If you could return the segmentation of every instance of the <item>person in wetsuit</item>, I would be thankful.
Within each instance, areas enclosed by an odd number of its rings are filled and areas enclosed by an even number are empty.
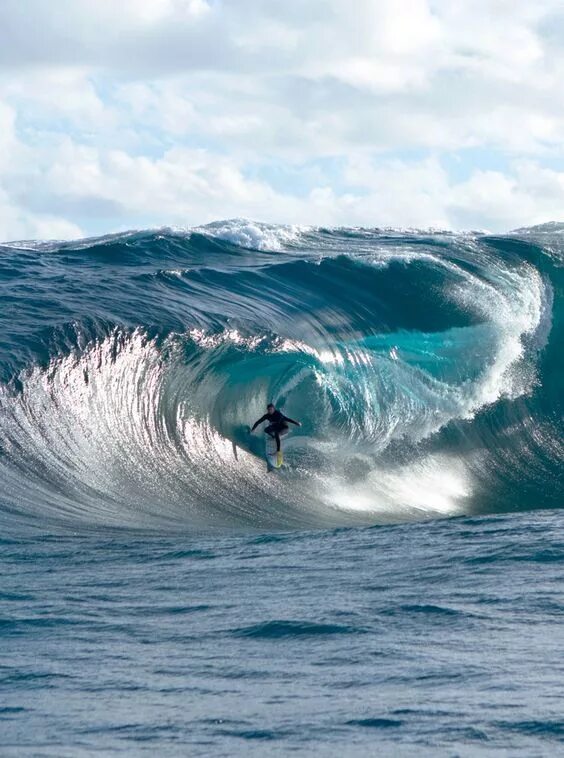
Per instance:
[[[265,428],[264,432],[276,440],[277,448],[278,453],[280,450],[280,435],[285,433],[289,430],[288,423],[291,423],[299,427],[301,423],[293,420],[285,416],[275,408],[274,404],[269,403],[267,407],[267,413],[254,423],[251,429],[252,433],[258,425],[266,421],[270,421],[269,425]]]

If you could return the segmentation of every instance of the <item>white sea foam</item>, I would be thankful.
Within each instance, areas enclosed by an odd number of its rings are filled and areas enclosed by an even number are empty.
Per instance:
[[[290,244],[298,242],[302,233],[306,232],[310,228],[296,225],[278,225],[255,222],[243,219],[233,219],[224,221],[219,221],[200,227],[195,227],[192,231],[205,235],[225,240],[243,248],[265,251],[281,251]]]
[[[371,459],[366,459],[367,475],[362,481],[352,482],[345,477],[331,479],[327,497],[327,505],[341,509],[373,514],[375,518],[393,521],[399,518],[408,519],[425,517],[450,516],[463,513],[472,492],[472,483],[467,466],[461,461],[445,455],[434,455],[425,457],[410,464],[396,467],[375,466]]]

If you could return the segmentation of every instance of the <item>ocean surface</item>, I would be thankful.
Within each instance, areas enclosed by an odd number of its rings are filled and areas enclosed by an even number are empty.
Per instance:
[[[138,231],[72,242],[27,241],[0,245],[0,751],[1,756],[175,755],[564,755],[564,225],[550,224],[496,236],[479,233],[282,227],[231,220],[196,229]],[[285,440],[285,467],[267,473],[262,431],[248,432],[269,401],[303,424]]]

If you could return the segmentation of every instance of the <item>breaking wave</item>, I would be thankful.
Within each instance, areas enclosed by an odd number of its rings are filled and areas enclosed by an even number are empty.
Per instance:
[[[230,220],[190,231],[168,230],[129,233],[70,243],[15,243],[1,248],[2,338],[0,345],[0,521],[6,530],[118,528],[191,531],[300,528],[378,523],[461,514],[560,506],[562,499],[562,228],[554,225],[499,236],[350,229],[332,230],[270,226]],[[304,425],[286,440],[284,470],[267,475],[260,432],[250,437],[247,430],[271,399]]]

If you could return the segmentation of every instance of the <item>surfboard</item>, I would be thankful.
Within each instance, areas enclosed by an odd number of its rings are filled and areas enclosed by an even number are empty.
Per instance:
[[[277,469],[281,467],[283,463],[283,454],[281,449],[278,453],[277,451],[276,440],[268,435],[265,435],[265,456],[269,469]]]

